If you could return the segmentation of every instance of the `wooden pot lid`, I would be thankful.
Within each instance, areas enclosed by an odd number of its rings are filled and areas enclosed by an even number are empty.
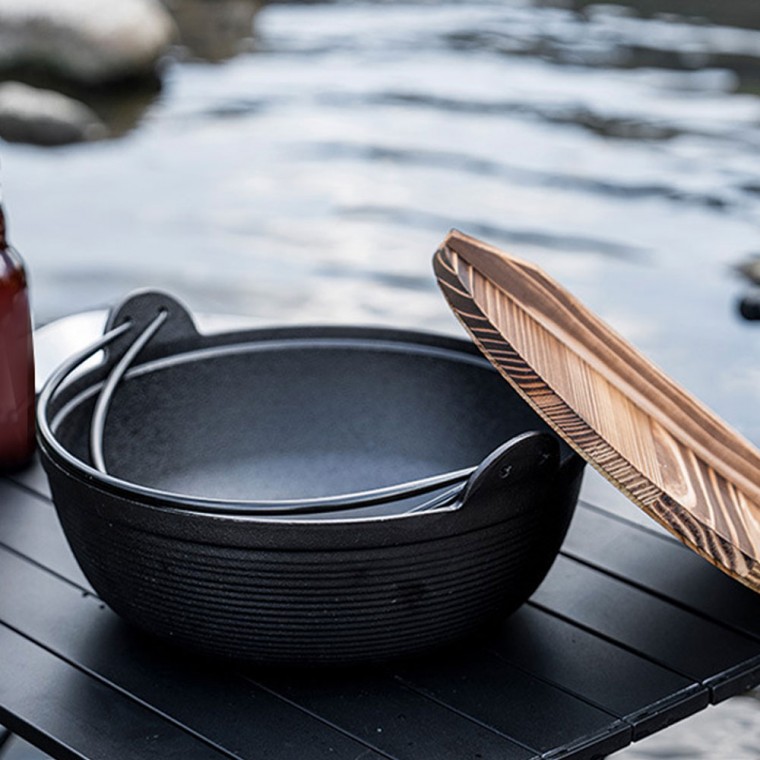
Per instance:
[[[437,279],[451,307],[478,346],[502,375],[563,439],[621,491],[690,548],[734,578],[760,593],[760,452],[660,370],[540,269],[457,231],[451,232],[433,258]]]

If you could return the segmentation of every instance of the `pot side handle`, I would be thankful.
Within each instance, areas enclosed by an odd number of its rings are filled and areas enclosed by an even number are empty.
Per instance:
[[[152,358],[181,350],[199,341],[199,334],[194,321],[187,308],[178,300],[166,292],[150,289],[136,290],[129,294],[110,311],[104,330],[107,333],[125,323],[130,323],[130,329],[111,343],[105,350],[105,366],[113,367],[129,349],[135,341],[161,313],[165,313],[166,317],[140,354]],[[171,351],[166,350],[171,346]]]
[[[556,438],[548,433],[536,431],[528,431],[512,438],[497,448],[486,457],[468,479],[462,495],[462,508],[466,508],[494,495],[503,493],[505,488],[510,489],[528,479],[534,479],[537,488],[544,488],[555,482],[560,466],[560,447]]]

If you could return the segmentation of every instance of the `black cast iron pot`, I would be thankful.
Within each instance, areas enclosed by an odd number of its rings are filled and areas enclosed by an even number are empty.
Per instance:
[[[331,327],[265,329],[208,336],[198,334],[186,310],[165,294],[147,292],[130,298],[110,315],[105,337],[87,353],[103,348],[105,360],[94,369],[69,377],[86,353],[72,359],[49,380],[40,397],[38,411],[40,450],[60,519],[77,560],[98,594],[122,617],[145,630],[203,652],[273,664],[342,664],[410,654],[452,641],[519,607],[539,584],[557,554],[576,503],[583,464],[516,395],[470,342],[420,333],[382,329]]]

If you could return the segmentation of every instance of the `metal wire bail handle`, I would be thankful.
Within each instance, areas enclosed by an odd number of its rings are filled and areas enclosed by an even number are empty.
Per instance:
[[[140,352],[155,334],[167,318],[169,312],[165,309],[160,309],[156,316],[130,346],[111,371],[98,396],[92,416],[90,427],[90,454],[93,465],[104,474],[108,474],[104,458],[103,445],[105,425],[113,395],[124,375]]]
[[[37,405],[37,422],[43,439],[49,441],[52,446],[69,457],[71,456],[60,443],[53,432],[52,423],[47,417],[53,401],[64,383],[76,369],[97,353],[102,350],[131,329],[132,325],[131,321],[126,321],[117,327],[110,330],[86,348],[76,353],[56,369],[50,376],[40,393]]]
[[[451,504],[463,490],[466,480],[476,470],[474,466],[425,478],[363,491],[323,497],[285,500],[250,501],[250,505],[263,513],[275,513],[306,514],[370,506],[423,495],[442,489],[446,490],[411,508],[410,512],[426,511]],[[108,375],[97,398],[90,425],[90,454],[93,468],[110,477],[104,455],[104,442],[105,426],[115,391],[139,354],[156,334],[171,314],[162,306],[155,316],[127,349]],[[63,383],[78,366],[134,327],[132,320],[128,319],[120,325],[110,330],[89,347],[75,355],[57,370],[53,374],[40,395],[40,424],[46,438],[58,448],[63,449],[53,433],[47,414],[50,403]]]

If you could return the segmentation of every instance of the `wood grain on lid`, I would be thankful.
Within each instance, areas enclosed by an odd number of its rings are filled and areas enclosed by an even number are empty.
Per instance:
[[[450,305],[478,345],[507,380],[570,445],[637,504],[697,553],[758,592],[760,585],[760,451],[647,360],[638,351],[541,270],[456,231],[451,233],[435,256],[434,264],[439,283]]]

